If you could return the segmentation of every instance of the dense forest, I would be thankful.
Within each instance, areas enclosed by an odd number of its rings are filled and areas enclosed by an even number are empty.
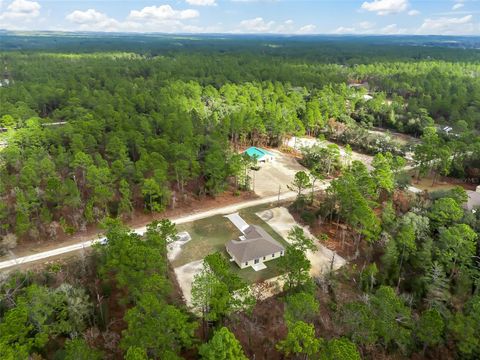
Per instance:
[[[419,136],[427,126],[450,124],[459,135],[443,146],[446,152],[457,159],[447,172],[462,177],[475,177],[465,169],[478,166],[478,152],[464,152],[465,148],[478,149],[479,118],[480,96],[479,64],[467,61],[471,51],[459,52],[456,62],[436,60],[381,62],[366,49],[365,57],[371,56],[369,63],[349,65],[310,60],[310,55],[281,56],[253,55],[254,42],[241,56],[215,51],[207,54],[208,44],[199,51],[167,51],[165,55],[101,52],[101,43],[95,53],[4,52],[1,58],[14,85],[1,88],[0,127],[4,128],[9,145],[1,154],[0,180],[2,235],[12,234],[33,239],[80,230],[108,215],[130,216],[133,209],[159,210],[187,195],[187,189],[197,195],[214,195],[226,188],[229,179],[242,171],[242,162],[227,145],[240,146],[264,144],[276,146],[289,136],[306,134],[316,136],[323,132],[335,139],[374,153],[386,149],[365,141],[361,130],[376,125]],[[366,102],[363,96],[367,90],[347,85],[367,83],[374,98]],[[411,51],[433,55],[439,50],[405,47]],[[332,125],[331,120],[344,124],[347,129]],[[64,121],[64,126],[44,126]],[[403,152],[383,144],[390,151]]]
[[[0,285],[0,357],[7,359],[47,358],[64,359],[194,359],[296,358],[321,359],[396,358],[473,359],[480,357],[480,213],[465,211],[466,194],[462,188],[413,196],[405,195],[412,176],[403,170],[409,157],[414,165],[417,180],[428,174],[456,177],[460,183],[480,179],[480,51],[443,47],[439,38],[403,38],[390,42],[383,38],[321,38],[229,37],[81,36],[27,36],[0,34],[2,73],[0,95],[0,254],[6,253],[17,245],[59,239],[102,223],[108,240],[73,264],[53,265],[39,273],[21,272],[3,276]],[[352,261],[350,265],[321,279],[310,279],[307,253],[315,248],[298,227],[291,230],[292,240],[280,265],[286,271],[281,295],[261,302],[242,279],[230,271],[227,259],[218,253],[205,257],[205,268],[193,283],[194,313],[179,300],[179,291],[167,259],[167,246],[177,231],[169,221],[152,222],[143,238],[120,224],[140,213],[159,213],[191,198],[214,197],[228,190],[237,194],[249,188],[243,174],[253,164],[238,151],[252,145],[286,149],[286,141],[293,136],[322,137],[374,156],[371,171],[359,161],[343,162],[337,146],[309,149],[301,160],[310,173],[298,172],[291,186],[299,194],[289,210],[323,237],[325,223],[348,231],[341,252]],[[369,133],[373,127],[411,135],[417,144],[400,145]],[[333,179],[326,192],[314,193],[312,181]],[[265,318],[265,309],[271,309],[274,320]]]

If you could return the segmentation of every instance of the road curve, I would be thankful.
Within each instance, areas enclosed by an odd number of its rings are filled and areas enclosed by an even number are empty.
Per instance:
[[[277,195],[243,202],[215,209],[199,212],[176,218],[171,219],[174,223],[179,224],[185,223],[217,215],[232,213],[242,209],[274,202],[279,200],[288,200],[296,197],[296,193],[290,191],[280,194],[280,197]],[[104,241],[106,237],[101,237],[67,246],[61,247],[51,250],[0,262],[0,269],[4,269],[11,268],[16,266],[33,262],[68,253],[91,247],[95,243]],[[133,229],[135,233],[142,235],[146,232],[146,226]],[[327,187],[329,183],[325,183],[322,187]]]

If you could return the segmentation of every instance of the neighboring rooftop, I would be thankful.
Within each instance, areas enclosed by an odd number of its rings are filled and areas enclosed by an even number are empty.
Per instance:
[[[284,247],[270,236],[264,229],[256,225],[251,225],[246,229],[244,231],[245,240],[231,240],[226,245],[228,252],[234,256],[239,262],[243,263],[266,256],[269,256],[280,251],[284,251]]]

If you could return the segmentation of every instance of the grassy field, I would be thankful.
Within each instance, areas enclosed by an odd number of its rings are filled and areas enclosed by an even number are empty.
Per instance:
[[[187,231],[191,235],[192,240],[184,245],[181,252],[172,262],[173,268],[178,267],[194,261],[201,260],[206,256],[217,251],[222,252],[227,258],[228,256],[225,250],[225,245],[229,240],[236,239],[241,235],[240,231],[227,219],[222,216],[214,216],[209,218],[196,221],[191,223],[183,224],[177,226],[178,231]],[[232,269],[240,276],[249,282],[255,282],[268,279],[281,274],[278,264],[278,260],[277,259],[266,262],[267,269],[256,272],[250,267],[242,270],[233,262],[231,262]],[[266,223],[254,213],[268,209],[268,206],[260,206],[242,210],[239,212],[242,217],[247,223],[252,224],[259,225],[281,244],[286,245],[286,241],[278,234]]]

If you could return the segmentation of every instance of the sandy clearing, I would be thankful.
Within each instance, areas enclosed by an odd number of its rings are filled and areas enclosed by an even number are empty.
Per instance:
[[[260,164],[260,169],[251,175],[254,176],[254,192],[261,197],[275,195],[279,193],[284,193],[289,191],[287,185],[290,185],[295,175],[299,171],[307,171],[307,169],[300,165],[296,159],[275,150],[268,150],[275,154],[275,160],[272,162],[264,163]]]
[[[169,261],[171,261],[175,260],[177,256],[181,253],[182,249],[182,244],[178,243],[179,242],[174,242],[168,246],[167,257]]]
[[[321,276],[330,270],[333,260],[333,270],[336,270],[346,264],[346,260],[331,250],[330,250],[323,245],[312,235],[307,227],[301,226],[307,236],[315,240],[315,244],[317,245],[318,251],[314,252],[308,251],[307,256],[312,265],[310,273],[312,277],[319,277]],[[294,225],[300,226],[295,220],[285,207],[279,207],[258,213],[256,214],[265,221],[280,235],[288,242],[288,234]]]
[[[334,143],[327,140],[321,140],[314,138],[303,138],[305,137],[298,138],[292,137],[287,143],[287,145],[295,149],[300,150],[303,148],[309,148],[315,145],[318,145],[322,147],[326,147],[329,145]],[[369,170],[373,169],[371,165],[373,160],[373,156],[368,155],[364,154],[354,151],[352,151],[352,160],[356,160],[360,161],[366,165]],[[345,147],[337,144],[339,147],[341,156],[345,158],[346,154]]]
[[[176,268],[174,270],[179,285],[182,291],[183,295],[186,305],[190,307],[192,304],[192,298],[191,293],[193,280],[195,275],[200,273],[203,269],[203,259],[201,260],[197,260]]]
[[[203,260],[198,260],[176,268],[174,270],[179,285],[182,291],[185,303],[188,307],[192,307],[192,298],[191,294],[192,286],[195,275],[200,273],[203,269]],[[283,280],[280,275],[251,285],[252,292],[258,301],[264,300],[281,292],[283,288]]]
[[[190,241],[191,241],[191,237],[189,233],[184,231],[185,232],[179,232],[177,235],[177,240],[174,241],[169,244],[168,243],[167,252],[167,257],[170,262],[174,260],[182,251],[182,246]]]

